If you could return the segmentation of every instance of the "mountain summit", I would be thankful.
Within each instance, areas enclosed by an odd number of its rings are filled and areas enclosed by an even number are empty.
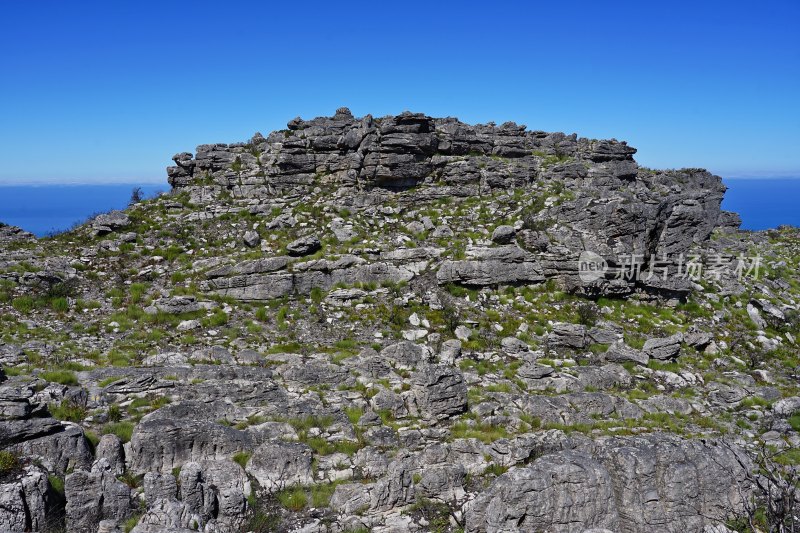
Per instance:
[[[754,233],[739,230],[739,216],[719,209],[725,190],[719,177],[700,169],[658,171],[638,166],[625,142],[534,131],[513,123],[476,125],[418,114],[357,118],[343,107],[331,117],[290,121],[286,129],[233,144],[206,144],[175,156],[167,172],[172,192],[92,219],[71,231],[44,240],[4,225],[0,233],[0,531],[264,532],[428,531],[432,532],[623,531],[728,532],[790,524],[797,510],[794,492],[800,442],[797,336],[800,332],[800,235],[795,227]]]

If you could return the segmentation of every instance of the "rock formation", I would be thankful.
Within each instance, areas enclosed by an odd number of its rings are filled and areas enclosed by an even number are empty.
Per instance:
[[[168,171],[171,193],[102,215],[66,233],[38,240],[18,228],[0,228],[0,531],[160,532],[343,531],[498,532],[722,532],[777,528],[798,511],[792,488],[800,443],[800,388],[797,383],[800,288],[800,234],[794,227],[754,233],[738,230],[738,216],[719,210],[725,189],[720,178],[700,169],[660,171],[639,167],[628,144],[532,130],[513,123],[474,125],[417,114],[356,118],[344,107],[332,117],[290,121],[287,129],[234,144],[209,144],[176,156]]]

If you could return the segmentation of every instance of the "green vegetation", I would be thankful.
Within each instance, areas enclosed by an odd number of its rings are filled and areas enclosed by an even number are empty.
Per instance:
[[[77,377],[73,371],[69,370],[57,369],[59,370],[53,370],[42,372],[40,375],[41,378],[49,382],[58,383],[64,385],[78,385],[79,383]]]
[[[308,503],[308,498],[305,490],[301,487],[294,487],[282,490],[276,493],[276,498],[281,506],[291,511],[297,512],[305,509]]]
[[[53,417],[60,420],[75,422],[81,422],[87,416],[87,408],[73,401],[68,400],[56,405],[50,405],[49,410]]]
[[[16,471],[21,468],[21,464],[19,456],[13,452],[5,450],[0,450],[0,476],[9,474]]]
[[[49,484],[52,490],[63,497],[64,493],[64,478],[59,476],[54,475],[50,474],[48,477]]]
[[[245,468],[250,458],[251,454],[247,452],[238,452],[232,456],[232,460],[238,464],[243,468]]]
[[[105,425],[102,431],[102,435],[109,434],[113,434],[120,438],[123,443],[129,442],[133,432],[134,426],[133,422],[125,421],[113,422]]]

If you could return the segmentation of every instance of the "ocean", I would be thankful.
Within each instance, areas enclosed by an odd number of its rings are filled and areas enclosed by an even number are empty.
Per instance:
[[[0,186],[0,222],[18,226],[39,236],[65,230],[97,213],[127,207],[134,184],[115,184],[111,185],[72,185]],[[774,228],[782,224],[800,226],[800,179],[760,179],[736,179],[724,180],[728,188],[722,207],[727,210],[737,212],[742,216],[742,229],[758,230]],[[140,185],[147,198],[169,189],[167,183],[160,185]]]
[[[169,184],[159,185],[114,184],[110,185],[68,185],[0,186],[0,222],[20,227],[40,237],[55,232],[63,231],[95,214],[115,209],[125,208],[129,203],[134,187],[140,187],[146,198],[170,189]]]

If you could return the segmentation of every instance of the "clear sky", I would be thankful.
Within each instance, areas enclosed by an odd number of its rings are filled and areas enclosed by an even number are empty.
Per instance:
[[[337,107],[348,106],[358,116],[369,113],[378,116],[410,110],[476,122],[513,120],[538,130],[574,132],[587,137],[624,139],[639,149],[638,162],[656,168],[705,167],[724,176],[800,175],[800,1],[653,1],[447,2],[372,2],[41,1],[4,3],[0,23],[0,182],[162,182],[172,154],[209,142],[233,142],[283,127],[290,118],[330,115]]]

